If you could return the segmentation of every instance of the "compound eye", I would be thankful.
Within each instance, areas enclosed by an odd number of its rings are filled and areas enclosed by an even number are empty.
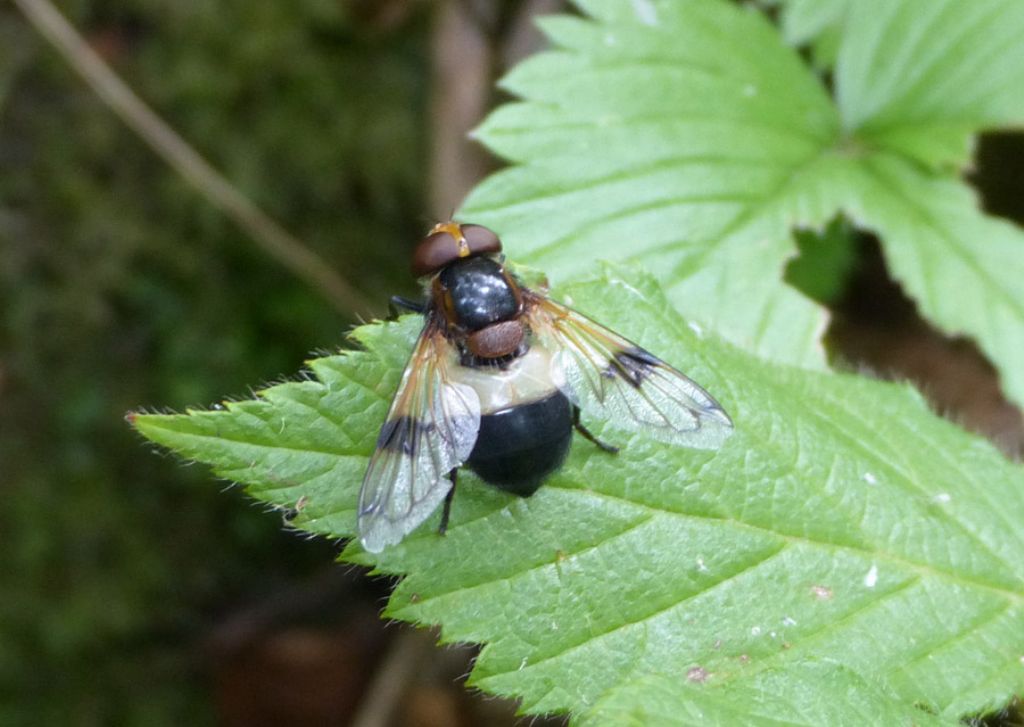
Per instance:
[[[465,224],[461,226],[461,231],[473,255],[496,253],[501,252],[502,248],[501,242],[497,234],[488,228],[475,224]]]
[[[417,246],[413,255],[412,270],[414,276],[419,277],[432,274],[461,258],[500,252],[502,248],[500,240],[494,232],[483,226],[471,224],[462,225],[452,222],[437,224]]]
[[[416,278],[434,273],[458,258],[458,243],[448,231],[437,231],[429,234],[419,242],[414,252],[412,262],[412,272]]]

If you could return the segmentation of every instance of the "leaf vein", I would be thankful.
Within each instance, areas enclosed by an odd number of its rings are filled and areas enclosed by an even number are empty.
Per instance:
[[[947,638],[934,644],[930,644],[915,652],[907,654],[907,661],[892,668],[891,672],[905,671],[938,652],[954,645],[959,641],[975,636],[981,631],[997,621],[1016,607],[1011,601],[1006,601],[987,614],[983,614],[981,621],[957,632],[949,634]]]
[[[419,606],[437,600],[499,583],[510,583],[516,579],[541,570],[557,567],[557,561],[544,561],[517,570],[512,574],[501,576],[490,576],[485,580],[461,585],[456,588],[426,596],[421,593],[416,605]],[[626,536],[650,522],[656,517],[656,513],[646,513],[644,517],[627,523],[627,527],[611,534],[597,543],[591,543],[570,552],[564,552],[561,560],[577,556],[597,549],[612,541]],[[477,518],[473,520],[460,523],[456,527],[463,527],[474,521],[484,518]]]
[[[554,192],[519,198],[510,203],[473,208],[473,214],[491,214],[518,208],[576,193],[584,189],[589,190],[600,186],[642,180],[657,173],[704,163],[727,165],[733,164],[741,168],[748,168],[752,165],[760,165],[766,167],[782,167],[774,160],[734,158],[716,154],[708,155],[700,154],[689,156],[683,156],[660,159],[650,164],[633,167],[604,176],[587,180],[584,187],[579,186],[555,188]],[[521,165],[519,169],[529,169],[531,165]],[[678,198],[685,201],[685,196]]]
[[[821,547],[833,551],[844,550],[860,554],[869,559],[886,561],[899,568],[911,570],[921,575],[928,575],[972,588],[997,593],[1018,603],[1024,603],[1024,594],[1003,587],[945,571],[928,564],[919,563],[882,550],[875,550],[851,544],[842,544],[811,538],[805,535],[793,535],[731,518],[689,513],[662,507],[655,507],[634,501],[606,492],[591,489],[589,493],[620,503],[629,503],[653,512],[702,521],[724,523],[738,530],[776,537],[791,543]],[[560,487],[549,483],[548,487]]]
[[[641,624],[677,608],[699,597],[728,584],[738,578],[747,574],[784,553],[787,549],[787,544],[781,544],[778,548],[767,553],[759,560],[695,593],[645,615],[635,620],[621,623],[603,632],[586,637],[583,641],[572,645],[556,653],[551,654],[529,664],[527,668],[532,669],[546,662],[563,657],[584,647],[593,642],[602,640],[622,630]],[[510,673],[516,670],[510,670],[487,675],[486,681]]]

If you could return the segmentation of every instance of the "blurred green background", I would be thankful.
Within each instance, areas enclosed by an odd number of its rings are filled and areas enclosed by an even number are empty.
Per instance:
[[[0,7],[0,535],[3,544],[0,610],[0,724],[194,724],[214,721],[215,708],[206,640],[234,610],[305,582],[330,564],[336,545],[299,538],[237,492],[229,494],[202,468],[188,468],[144,444],[123,421],[124,412],[141,407],[182,408],[249,394],[248,387],[298,370],[313,348],[338,348],[357,313],[338,311],[316,290],[293,277],[163,163],[108,110],[11,5]],[[349,3],[332,0],[231,0],[213,3],[170,3],[147,0],[81,1],[61,5],[88,41],[163,117],[257,204],[384,308],[388,292],[412,292],[406,254],[424,227],[430,8],[420,3]]]
[[[388,294],[416,294],[406,269],[409,249],[434,219],[447,216],[464,190],[494,163],[462,137],[495,100],[489,81],[539,42],[530,30],[529,15],[559,8],[559,1],[239,0],[175,3],[148,0],[75,0],[60,5],[90,44],[148,103],[261,209],[311,248],[377,307],[340,311],[320,290],[294,277],[169,168],[114,116],[10,3],[0,6],[0,636],[0,725],[346,724],[399,628],[386,629],[375,619],[389,585],[331,564],[338,544],[305,539],[288,530],[281,513],[267,513],[199,468],[187,467],[144,444],[122,420],[129,409],[203,407],[298,370],[312,351],[336,349],[358,317],[385,313]],[[862,241],[832,342],[847,357],[914,376],[916,361],[961,356],[926,330],[886,278],[870,240]],[[1020,216],[1020,137],[1001,137],[982,146],[983,187],[994,211]],[[453,697],[428,689],[406,699],[416,709],[399,724],[495,723],[495,706],[452,707]],[[1019,415],[999,399],[991,369],[970,349],[963,364],[937,368],[975,401],[979,377],[988,382],[996,412],[1019,430]],[[431,656],[445,691],[467,668],[469,652]],[[804,286],[827,303],[844,299],[842,289],[816,290]],[[894,340],[909,348],[904,360],[893,359]]]

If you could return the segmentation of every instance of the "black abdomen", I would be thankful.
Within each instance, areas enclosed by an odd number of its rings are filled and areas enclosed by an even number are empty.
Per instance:
[[[573,429],[571,404],[561,392],[556,391],[544,399],[482,416],[477,442],[466,464],[483,479],[498,488],[524,497],[532,495],[546,477],[555,471],[563,463],[570,447]]]

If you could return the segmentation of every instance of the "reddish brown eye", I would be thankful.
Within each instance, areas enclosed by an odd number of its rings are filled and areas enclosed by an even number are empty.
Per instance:
[[[470,248],[471,254],[484,254],[501,252],[502,248],[502,244],[496,233],[489,229],[483,226],[474,224],[465,224],[460,226],[462,233]]]
[[[453,260],[458,258],[458,244],[449,232],[434,232],[423,239],[417,246],[414,252],[412,262],[412,271],[415,277],[420,277],[435,272],[449,263]]]
[[[500,240],[494,232],[483,226],[471,224],[462,225],[452,222],[437,224],[417,246],[414,252],[412,262],[412,272],[417,278],[434,273],[460,258],[500,252],[502,248]]]

